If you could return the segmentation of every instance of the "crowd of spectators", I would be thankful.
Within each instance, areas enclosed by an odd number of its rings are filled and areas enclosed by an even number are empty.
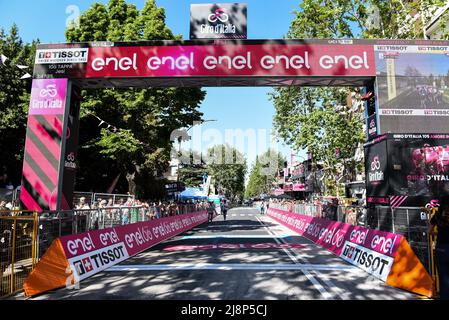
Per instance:
[[[105,199],[99,199],[91,204],[86,202],[86,198],[82,197],[74,208],[78,214],[88,213],[94,221],[94,224],[102,223],[102,221],[107,221],[106,224],[111,221],[120,221],[120,225],[163,218],[177,215],[206,210],[208,206],[208,201],[198,201],[194,200],[178,201],[145,201],[128,197],[127,199],[121,198],[114,203],[113,198]]]

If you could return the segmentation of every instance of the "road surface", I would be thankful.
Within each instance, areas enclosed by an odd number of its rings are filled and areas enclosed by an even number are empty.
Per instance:
[[[301,237],[268,217],[251,208],[238,208],[228,211],[228,221],[223,221],[223,216],[218,216],[211,224],[206,223],[176,237],[160,244],[120,264],[81,282],[79,289],[60,289],[34,298],[35,300],[84,299],[90,300],[131,299],[166,300],[170,299],[185,300],[251,300],[255,299],[284,300],[399,300],[421,299],[419,296],[388,286],[361,270],[352,266],[326,250]],[[25,299],[22,293],[13,299]]]

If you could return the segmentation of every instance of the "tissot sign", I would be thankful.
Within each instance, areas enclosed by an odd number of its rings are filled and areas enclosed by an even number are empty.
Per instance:
[[[89,78],[110,77],[162,77],[185,76],[257,76],[261,75],[288,76],[375,76],[374,54],[371,46],[363,45],[348,46],[344,45],[289,45],[275,44],[267,45],[259,44],[257,45],[171,46],[99,47],[90,49],[87,63],[85,67],[85,77]]]
[[[217,38],[226,39],[247,39],[247,8],[246,4],[238,3],[227,3],[225,4],[191,4],[190,29],[190,39],[213,39]]]

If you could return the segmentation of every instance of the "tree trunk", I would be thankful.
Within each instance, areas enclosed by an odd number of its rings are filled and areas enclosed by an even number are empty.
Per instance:
[[[137,184],[136,186],[135,180],[136,172],[132,172],[134,173],[128,173],[127,172],[126,177],[128,184],[128,192],[132,195],[136,195],[136,190]]]

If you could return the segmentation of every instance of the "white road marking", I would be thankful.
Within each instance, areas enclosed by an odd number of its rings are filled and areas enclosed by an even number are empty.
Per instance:
[[[329,279],[327,275],[322,274],[315,270],[316,271],[312,271],[312,273],[319,277],[324,283],[334,291],[336,292],[339,297],[343,300],[346,300],[350,298],[348,298],[348,294],[344,292],[336,285]],[[306,263],[308,263],[307,259],[300,257],[296,254],[295,255],[296,257]],[[277,235],[276,231],[272,230],[272,234]],[[293,253],[295,252],[291,249],[289,250]],[[291,230],[289,229],[285,227],[286,229]],[[282,241],[282,242],[286,243],[283,241]]]
[[[124,271],[154,271],[177,270],[294,270],[323,270],[332,271],[337,270],[350,271],[357,270],[355,266],[327,265],[295,264],[244,264],[240,263],[232,264],[233,263],[228,264],[224,263],[220,264],[205,263],[191,264],[176,263],[174,264],[146,265],[123,265],[113,266],[103,271],[113,272]]]
[[[303,273],[307,278],[321,294],[322,295],[324,299],[331,299],[333,298],[332,294],[327,291],[315,278],[311,273],[306,270],[301,270]],[[300,265],[302,265],[301,264],[296,257],[291,254],[287,249],[284,248],[282,249],[295,264]],[[258,218],[260,217],[256,217],[259,222],[267,231],[269,233],[274,235],[274,233]],[[279,245],[282,244],[277,238],[274,238],[275,240]]]
[[[232,214],[233,217],[237,216],[237,214]]]

